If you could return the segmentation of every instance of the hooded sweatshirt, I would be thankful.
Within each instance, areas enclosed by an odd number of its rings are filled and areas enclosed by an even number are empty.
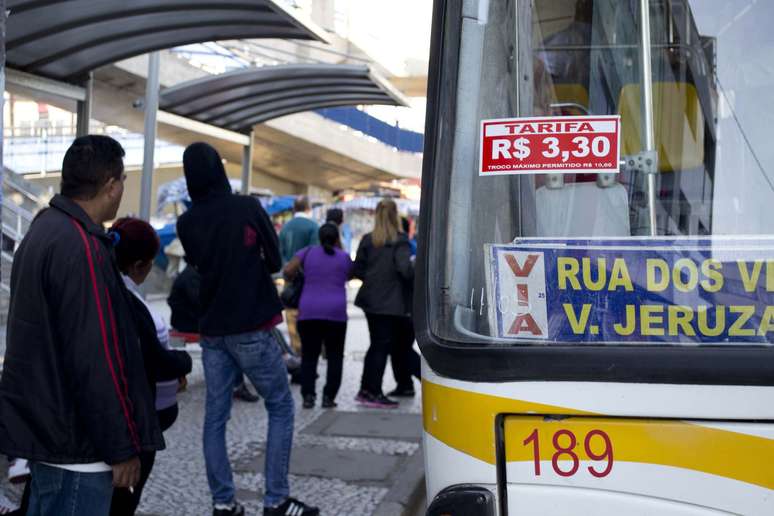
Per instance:
[[[270,219],[258,201],[250,197],[232,194],[220,156],[213,147],[205,143],[194,143],[185,150],[183,158],[184,170],[189,194],[192,200],[192,207],[178,219],[177,232],[189,262],[201,275],[200,297],[202,314],[200,321],[200,333],[206,336],[220,336],[241,334],[264,328],[281,313],[282,307],[271,274],[279,271],[281,266],[277,236]]]

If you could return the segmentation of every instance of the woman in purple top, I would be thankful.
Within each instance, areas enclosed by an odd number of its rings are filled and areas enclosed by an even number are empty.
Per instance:
[[[302,269],[304,274],[304,284],[299,304],[298,329],[302,344],[301,384],[302,383],[303,408],[313,408],[316,398],[315,387],[317,365],[323,344],[326,350],[328,364],[322,404],[323,409],[336,407],[335,398],[341,383],[344,345],[347,323],[346,283],[351,277],[353,264],[348,254],[341,250],[338,229],[334,224],[326,223],[319,230],[320,245],[308,247],[298,252],[284,269],[285,276],[291,279]]]

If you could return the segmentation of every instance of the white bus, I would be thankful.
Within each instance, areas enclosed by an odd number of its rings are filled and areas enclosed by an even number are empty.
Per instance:
[[[423,356],[423,417],[429,515],[774,515],[774,84],[774,2],[750,0],[435,0],[417,270],[415,325]]]

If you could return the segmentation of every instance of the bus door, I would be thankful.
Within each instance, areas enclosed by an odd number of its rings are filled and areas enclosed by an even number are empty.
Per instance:
[[[774,233],[774,146],[769,143],[774,116],[773,3],[737,0],[435,0],[417,271],[415,325],[423,356],[424,443],[430,514],[567,515],[659,514],[664,515],[774,514]]]

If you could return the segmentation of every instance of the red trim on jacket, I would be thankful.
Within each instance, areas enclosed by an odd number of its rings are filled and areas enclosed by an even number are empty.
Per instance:
[[[118,348],[118,337],[114,314],[112,306],[112,300],[107,286],[105,286],[105,293],[108,305],[108,311],[113,341],[113,345],[119,366],[119,370],[121,377],[128,406],[131,414],[134,413],[133,405],[131,399],[128,394],[128,381],[125,372],[124,364],[122,356]],[[134,428],[134,432],[137,433],[137,430],[133,420],[130,420]]]
[[[138,452],[141,450],[139,441],[133,419],[132,420],[125,395],[120,386],[110,354],[108,344],[108,339],[105,321],[102,309],[102,304],[100,300],[91,248],[84,230],[77,221],[70,219],[81,236],[86,252],[94,295],[97,306],[100,326],[103,343],[103,349],[108,367],[124,414],[132,441]],[[116,355],[120,358],[120,353]]]

